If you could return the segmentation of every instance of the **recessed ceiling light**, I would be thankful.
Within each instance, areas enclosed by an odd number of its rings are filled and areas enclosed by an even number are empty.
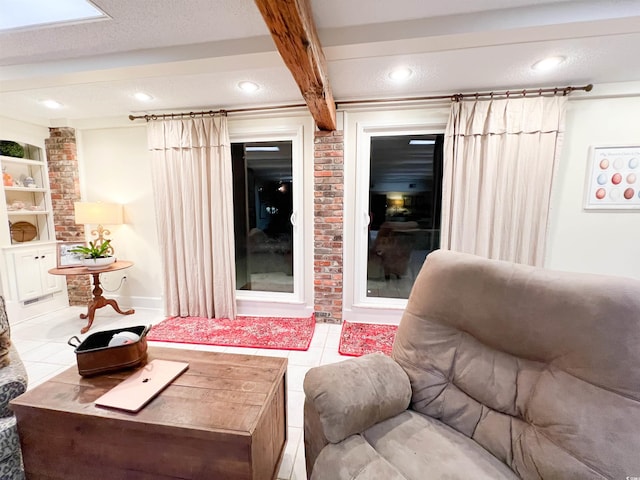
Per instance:
[[[153,99],[154,98],[150,95],[144,92],[138,92],[133,95],[135,99],[139,100],[140,101],[149,101]]]
[[[277,146],[248,146],[244,149],[249,152],[276,152],[280,151],[279,147]]]
[[[552,56],[539,61],[532,65],[532,69],[539,71],[546,71],[550,70],[564,62],[566,58],[562,56]]]
[[[407,67],[398,67],[390,72],[389,74],[389,78],[393,80],[398,81],[404,80],[408,78],[413,74],[412,70]]]
[[[60,103],[54,100],[50,99],[46,100],[43,100],[41,103],[45,106],[51,109],[58,109],[62,107],[63,105]]]
[[[253,82],[247,81],[243,81],[238,84],[239,88],[245,92],[249,93],[257,91],[260,88],[259,85]]]

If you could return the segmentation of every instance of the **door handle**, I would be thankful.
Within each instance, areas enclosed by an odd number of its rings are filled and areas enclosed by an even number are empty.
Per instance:
[[[296,222],[297,218],[296,212],[293,212],[290,217],[290,223],[294,226],[296,226]]]

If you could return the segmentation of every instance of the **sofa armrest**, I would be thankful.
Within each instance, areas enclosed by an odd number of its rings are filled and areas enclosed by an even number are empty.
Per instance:
[[[26,369],[19,356],[17,351],[12,344],[9,355],[10,364],[4,367],[0,368],[0,417],[6,417],[13,414],[9,407],[9,402],[26,391],[27,387],[27,374]]]
[[[314,410],[320,420],[314,424],[321,426],[323,435],[330,443],[337,443],[351,435],[362,432],[375,424],[399,414],[408,408],[411,397],[411,386],[407,374],[394,360],[382,354],[371,354],[337,363],[313,368],[307,372],[304,382],[304,388],[307,406],[306,410]]]
[[[325,446],[329,443],[324,434],[323,428],[319,416],[312,403],[305,399],[304,406],[304,433],[303,437],[304,443],[307,478],[310,479],[316,459]]]

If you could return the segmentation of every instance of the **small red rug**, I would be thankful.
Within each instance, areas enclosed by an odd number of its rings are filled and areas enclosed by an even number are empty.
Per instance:
[[[343,355],[358,356],[364,355],[369,353],[380,352],[390,356],[397,329],[397,325],[376,324],[364,323],[345,322],[343,322],[339,347],[339,353]]]
[[[155,341],[223,346],[291,350],[308,350],[315,327],[315,316],[307,318],[262,317],[238,316],[235,320],[225,319],[214,319],[198,317],[171,317],[153,326],[146,338],[151,341]]]

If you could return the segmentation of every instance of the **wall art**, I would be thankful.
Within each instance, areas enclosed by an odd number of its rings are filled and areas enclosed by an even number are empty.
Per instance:
[[[595,146],[590,148],[590,155],[587,176],[587,184],[585,190],[585,209],[607,210],[612,209],[640,209],[640,146]]]

